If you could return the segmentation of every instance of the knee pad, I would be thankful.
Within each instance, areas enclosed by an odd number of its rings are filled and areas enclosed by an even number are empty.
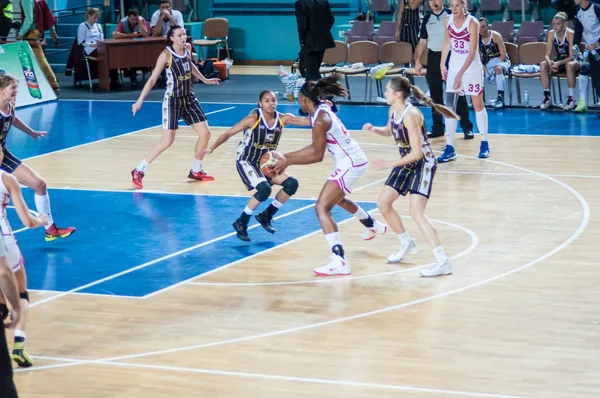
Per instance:
[[[28,303],[30,299],[29,300],[29,295],[28,291],[23,291],[25,292],[19,293],[19,297],[22,299],[26,300]]]
[[[256,188],[256,192],[254,196],[259,202],[263,202],[269,198],[272,189],[270,184],[268,182],[264,181],[260,183],[259,183]]]
[[[9,310],[6,304],[4,303],[0,303],[0,321],[4,321],[8,316],[9,314]],[[0,327],[2,327],[1,325]]]
[[[294,195],[297,191],[299,187],[299,183],[298,180],[293,177],[289,177],[281,184],[283,188],[283,192],[290,196]]]
[[[446,107],[450,109],[455,112],[457,107],[457,103],[459,95],[455,93],[451,93],[447,92],[446,95]]]

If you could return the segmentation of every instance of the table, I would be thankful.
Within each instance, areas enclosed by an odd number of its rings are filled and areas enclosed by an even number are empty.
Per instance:
[[[166,46],[166,38],[162,37],[145,37],[147,38],[129,39],[110,39],[98,41],[98,60],[100,89],[110,91],[109,69],[126,69],[144,67],[151,67],[155,66],[157,59]]]

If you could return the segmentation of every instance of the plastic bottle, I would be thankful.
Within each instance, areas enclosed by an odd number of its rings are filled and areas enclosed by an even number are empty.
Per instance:
[[[18,52],[18,54],[26,83],[30,94],[32,98],[42,99],[42,93],[40,89],[39,84],[36,77],[31,58],[27,50],[22,47]]]
[[[527,90],[525,90],[524,95],[524,104],[527,108],[529,105],[529,94]]]

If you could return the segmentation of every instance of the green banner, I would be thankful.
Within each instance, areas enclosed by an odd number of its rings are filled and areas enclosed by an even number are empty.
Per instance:
[[[25,106],[50,101],[58,99],[42,71],[36,58],[28,42],[22,41],[13,43],[0,45],[0,74],[10,74],[16,77],[19,81],[19,92],[17,99],[16,107]]]

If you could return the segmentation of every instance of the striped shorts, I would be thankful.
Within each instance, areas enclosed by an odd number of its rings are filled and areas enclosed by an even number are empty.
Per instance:
[[[429,145],[426,145],[422,147],[424,157],[417,162],[401,167],[397,167],[393,169],[385,184],[396,190],[399,194],[404,196],[409,193],[419,194],[429,198],[431,193],[432,185],[433,180],[437,166],[435,157]]]
[[[22,161],[19,159],[3,146],[2,151],[4,156],[3,157],[1,165],[0,164],[0,169],[10,174],[18,167],[21,165]]]
[[[178,119],[182,118],[186,124],[190,126],[197,123],[201,123],[207,119],[198,100],[192,93],[191,95],[180,97],[165,96],[163,100],[162,109],[162,128],[165,130],[178,130]]]

